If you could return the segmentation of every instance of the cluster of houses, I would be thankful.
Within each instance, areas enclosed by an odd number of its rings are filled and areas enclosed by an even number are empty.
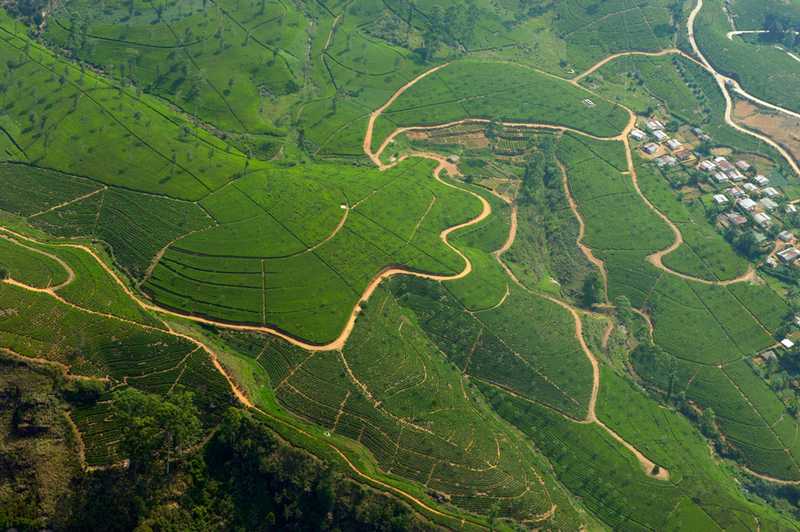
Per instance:
[[[645,143],[641,146],[641,150],[647,155],[656,157],[654,162],[660,167],[665,167],[674,166],[680,162],[686,162],[694,157],[691,146],[685,145],[679,140],[668,135],[665,131],[665,125],[660,121],[653,117],[646,122],[645,126],[649,133],[647,133],[639,128],[635,128],[630,132],[630,136],[633,140]],[[705,135],[702,131],[698,129],[699,134]]]
[[[772,218],[781,211],[786,214],[798,213],[797,206],[787,202],[782,208],[778,201],[782,192],[769,184],[769,179],[755,172],[751,165],[745,161],[738,161],[731,163],[724,157],[716,157],[710,160],[701,161],[697,167],[711,176],[711,181],[718,185],[731,185],[722,192],[713,196],[714,205],[733,208],[718,215],[718,222],[724,227],[744,227],[751,221],[760,230],[769,230],[776,221]],[[777,233],[774,249],[766,260],[767,266],[776,267],[781,263],[790,266],[800,266],[800,250],[796,246],[798,242],[794,234],[786,229]],[[766,246],[772,244],[763,233],[756,231],[754,235],[758,244]],[[749,178],[744,173],[750,174]]]
[[[652,117],[645,120],[643,128],[633,128],[630,133],[631,139],[641,143],[640,149],[659,167],[670,167],[680,163],[686,166],[691,165],[705,175],[705,180],[716,190],[711,199],[718,212],[717,221],[722,228],[753,229],[752,234],[758,244],[764,251],[772,249],[766,261],[769,266],[776,267],[781,264],[800,267],[800,243],[790,231],[782,230],[783,214],[791,215],[798,212],[796,205],[781,200],[782,193],[778,188],[771,186],[769,178],[757,172],[751,163],[744,160],[731,160],[721,155],[704,158],[693,150],[693,146],[667,134],[665,124]],[[702,129],[695,127],[691,131],[702,143],[713,140]]]
[[[718,156],[711,159],[701,160],[697,168],[708,174],[710,183],[726,188],[721,192],[713,195],[712,201],[717,206],[728,210],[719,214],[717,219],[722,227],[746,227],[751,221],[758,229],[766,231],[773,227],[775,221],[774,216],[781,210],[787,214],[797,213],[797,209],[793,204],[786,204],[783,208],[778,202],[782,192],[770,185],[769,179],[757,173],[748,162],[741,160],[732,163],[722,156]],[[786,264],[793,264],[800,256],[800,251],[794,247],[795,237],[791,232],[784,230],[777,234],[777,244],[773,253],[767,258],[767,263],[773,267],[778,265],[778,260]],[[756,231],[754,235],[758,245],[766,246],[770,244],[769,240],[763,233]]]
[[[779,206],[776,200],[781,196],[781,192],[770,184],[769,179],[762,175],[755,173],[751,165],[743,160],[732,163],[722,156],[718,156],[711,159],[699,161],[698,168],[709,175],[709,181],[720,187],[728,186],[723,193],[715,194],[712,199],[715,204],[721,206],[732,205],[744,214],[753,216],[756,223],[765,228],[770,226],[770,218],[768,214],[777,210]],[[790,204],[787,208],[794,209]],[[747,172],[750,176],[743,174]]]

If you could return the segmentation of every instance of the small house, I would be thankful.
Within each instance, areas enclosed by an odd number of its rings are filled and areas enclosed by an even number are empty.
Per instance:
[[[747,218],[740,214],[731,212],[726,214],[725,217],[729,225],[737,226],[744,226],[747,222]]]
[[[714,161],[718,168],[724,172],[728,172],[735,169],[735,168],[726,158],[722,157],[715,157]]]
[[[658,167],[671,167],[678,163],[675,157],[669,155],[665,155],[655,160]]]
[[[669,139],[669,137],[667,134],[660,130],[656,130],[652,132],[652,133],[655,138],[658,142],[663,142]]]
[[[735,169],[731,169],[726,172],[726,173],[731,181],[736,182],[740,182],[745,180],[746,179],[744,175],[742,173]]]
[[[794,346],[794,342],[787,338],[785,338],[780,341],[780,344],[786,349],[792,349]]]
[[[745,172],[750,170],[751,166],[749,163],[743,160],[738,160],[735,164],[738,169]]]
[[[681,149],[681,150],[674,152],[674,155],[679,161],[684,162],[688,160],[692,157],[692,153],[690,150],[686,149]]]
[[[753,217],[754,221],[761,227],[767,227],[771,225],[771,218],[768,214],[764,213],[756,213]]]
[[[665,127],[663,123],[658,120],[654,119],[650,119],[647,123],[646,125],[647,129],[651,131],[652,132],[663,130]]]
[[[753,212],[757,206],[756,202],[748,197],[744,197],[737,200],[737,203],[740,208],[741,209],[747,212]]]
[[[635,140],[640,142],[643,141],[647,140],[647,134],[639,129],[635,128],[630,132],[630,137]]]
[[[652,155],[657,152],[657,151],[659,147],[657,144],[653,143],[649,143],[642,146],[642,151],[649,155]]]
[[[728,203],[728,199],[725,195],[721,194],[717,194],[713,196],[713,202],[718,205],[723,205]]]
[[[712,137],[707,134],[703,133],[704,134],[700,134],[698,138],[702,141],[705,142],[710,142],[712,141]]]
[[[781,241],[785,242],[789,242],[793,240],[794,240],[794,235],[790,231],[786,230],[780,232],[777,236]]]
[[[765,187],[770,184],[769,183],[769,179],[762,175],[756,175],[753,179],[753,181],[761,187]]]
[[[788,214],[793,214],[797,213],[798,210],[796,206],[792,204],[787,204],[785,208],[785,212]]]
[[[693,127],[691,130],[694,134],[698,136],[703,134],[704,133],[702,129],[698,127]]]
[[[708,172],[715,170],[718,167],[712,161],[708,160],[704,160],[699,163],[698,168],[703,171]]]
[[[713,177],[715,182],[719,184],[723,184],[729,182],[729,180],[728,176],[721,172],[716,172]]]
[[[746,192],[752,194],[757,193],[759,192],[759,188],[755,185],[751,183],[747,182],[749,183],[744,183],[742,186]]]
[[[590,99],[589,98],[585,98],[583,101],[584,105],[585,105],[590,108],[595,107],[595,103]]]
[[[729,196],[735,199],[737,199],[742,198],[747,196],[742,190],[737,187],[731,187],[725,191]]]
[[[766,212],[770,212],[775,210],[778,208],[778,204],[770,198],[763,198],[758,202]]]
[[[768,350],[761,354],[760,357],[763,361],[768,363],[771,362],[777,361],[777,357],[774,351],[770,350]]]
[[[777,253],[779,259],[786,264],[791,264],[797,260],[800,256],[800,250],[794,247],[789,247]]]
[[[767,187],[762,190],[762,194],[767,197],[773,198],[777,197],[781,194],[780,193],[776,188],[772,187]]]
[[[681,147],[682,143],[676,139],[672,138],[674,139],[668,139],[666,143],[669,148],[669,149],[674,151]]]

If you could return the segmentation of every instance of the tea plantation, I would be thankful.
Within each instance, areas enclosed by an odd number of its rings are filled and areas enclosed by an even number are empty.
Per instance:
[[[0,367],[10,369],[0,399],[10,420],[0,433],[0,462],[16,484],[0,479],[0,525],[10,529],[92,529],[106,507],[120,508],[115,530],[236,530],[254,527],[321,530],[796,530],[800,525],[800,316],[800,276],[791,254],[800,232],[798,164],[787,141],[741,125],[734,110],[746,100],[765,122],[797,112],[796,8],[781,2],[697,0],[430,1],[140,0],[22,0],[0,3]],[[47,471],[46,464],[71,462],[70,469]]]

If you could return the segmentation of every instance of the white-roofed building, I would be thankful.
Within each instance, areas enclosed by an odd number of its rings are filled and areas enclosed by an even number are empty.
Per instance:
[[[735,199],[737,199],[742,198],[747,196],[742,190],[737,187],[731,187],[725,191],[728,195]]]
[[[676,150],[682,146],[682,143],[676,139],[668,139],[666,143],[668,147],[672,150]]]
[[[644,145],[643,145],[641,149],[647,154],[651,155],[657,152],[659,147],[657,144],[653,143],[649,143]]]
[[[754,222],[763,227],[768,227],[772,222],[771,218],[768,214],[764,213],[757,213],[753,216]]]
[[[759,203],[765,211],[771,212],[778,208],[778,204],[770,198],[762,198]]]
[[[781,261],[787,264],[790,264],[796,261],[800,256],[800,250],[794,247],[789,247],[777,253],[777,255]]]
[[[769,179],[762,175],[756,175],[753,179],[753,181],[761,187],[765,187],[770,184],[769,183]]]
[[[630,137],[637,141],[644,141],[648,139],[647,134],[639,129],[635,128],[630,132]]]
[[[712,171],[716,169],[716,164],[709,160],[704,160],[699,163],[698,168],[703,171],[708,172]]]
[[[753,212],[757,206],[756,202],[748,197],[744,197],[737,200],[737,205],[743,210],[747,212]]]
[[[657,166],[661,167],[665,167],[665,166],[669,167],[674,166],[678,162],[676,158],[672,156],[668,155],[661,156],[656,161]]]
[[[729,180],[728,176],[721,172],[716,172],[713,177],[715,182],[719,184],[721,184],[729,182]]]
[[[744,175],[736,169],[732,169],[727,171],[726,172],[731,181],[738,182],[744,181],[746,179]],[[722,167],[721,165],[720,168]]]

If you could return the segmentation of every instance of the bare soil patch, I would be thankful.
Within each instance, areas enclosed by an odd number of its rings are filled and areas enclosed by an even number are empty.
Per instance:
[[[734,107],[734,118],[746,126],[759,131],[770,137],[787,149],[796,160],[800,160],[800,119],[781,113],[765,109],[751,102],[743,100],[737,100]]]

